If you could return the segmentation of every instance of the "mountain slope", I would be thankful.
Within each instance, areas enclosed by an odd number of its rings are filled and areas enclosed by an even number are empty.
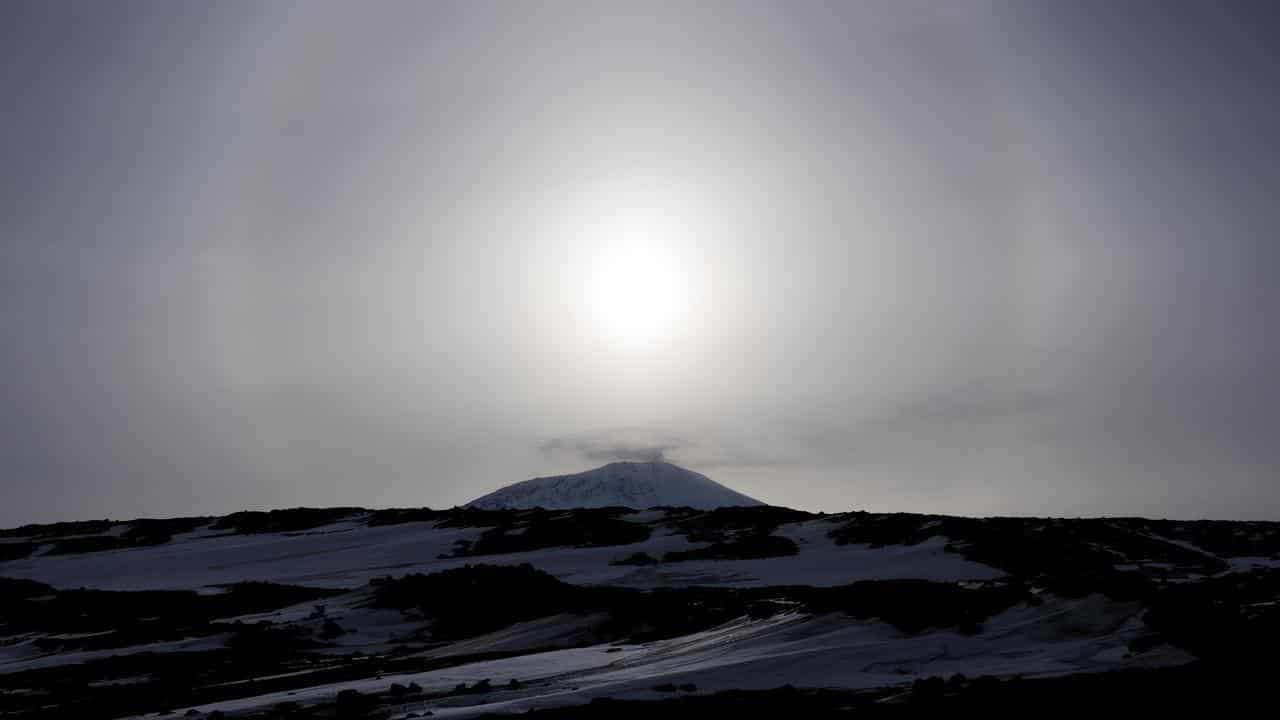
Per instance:
[[[468,506],[485,509],[523,508],[540,507],[552,509],[617,506],[644,508],[659,506],[687,506],[700,509],[711,509],[723,506],[755,506],[763,503],[726,487],[700,474],[669,463],[660,462],[616,462],[581,473],[532,479],[510,485],[472,501]]]
[[[917,701],[900,720],[958,707],[992,719],[1010,717],[997,708],[1047,707],[1092,688],[1098,709],[1110,707],[1142,678],[1146,689],[1126,718],[1160,718],[1178,714],[1163,705],[1148,713],[1152,686],[1186,686],[1197,717],[1275,692],[1271,664],[1280,612],[1280,523],[1103,519],[983,518],[864,512],[818,514],[762,505],[711,510],[586,508],[537,510],[302,508],[241,512],[221,517],[74,521],[0,531],[0,717],[103,718],[219,711],[241,717],[362,715],[476,717],[539,711],[534,717],[652,717],[672,710],[656,703],[619,715],[620,704],[669,698],[706,701],[704,716],[798,717],[797,702],[826,697],[834,709],[894,697],[889,710]],[[688,489],[688,470],[623,465],[583,474],[634,492],[647,474],[678,477],[659,489]],[[1057,685],[1032,701],[1026,689],[1038,676],[1075,677],[1070,694]],[[742,712],[744,692],[777,693],[770,707]],[[1095,687],[1089,678],[1138,668]],[[1249,716],[1278,716],[1275,703]],[[1190,675],[1156,669],[1182,665]]]

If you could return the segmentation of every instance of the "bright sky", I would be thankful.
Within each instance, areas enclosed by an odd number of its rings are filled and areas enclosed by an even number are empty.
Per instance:
[[[0,331],[0,526],[38,520],[220,513],[247,507],[350,504],[451,506],[517,480],[658,453],[755,497],[792,507],[966,513],[1275,518],[1280,447],[1277,225],[1277,60],[1269,7],[1170,11],[1164,3],[847,2],[183,3],[5,2],[0,13]]]

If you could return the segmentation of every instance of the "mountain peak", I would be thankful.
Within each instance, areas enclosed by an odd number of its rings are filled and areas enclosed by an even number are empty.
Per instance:
[[[615,506],[642,508],[657,506],[687,506],[702,509],[710,509],[718,507],[759,505],[763,503],[733,490],[703,475],[661,460],[643,462],[619,461],[580,473],[532,479],[512,484],[472,501],[469,506],[484,509],[524,508],[539,507],[554,509]]]

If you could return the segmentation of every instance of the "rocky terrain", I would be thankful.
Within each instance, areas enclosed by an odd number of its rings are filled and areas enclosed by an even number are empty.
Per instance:
[[[1041,703],[1044,716],[1065,717],[1109,707],[1129,717],[1160,717],[1171,708],[1275,707],[1276,695],[1261,678],[1278,667],[1274,641],[1280,634],[1280,523],[1138,519],[973,518],[860,512],[816,514],[769,506],[708,509],[686,507],[547,509],[292,509],[211,517],[58,523],[0,530],[0,716],[106,718],[166,714],[233,717],[467,717],[531,712],[540,717],[679,717],[726,711],[747,717],[1012,717]],[[1107,700],[1118,689],[1146,689],[1118,703]]]

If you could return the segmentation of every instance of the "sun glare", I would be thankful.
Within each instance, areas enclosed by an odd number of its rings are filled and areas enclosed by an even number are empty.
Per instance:
[[[597,246],[598,251],[588,275],[586,306],[595,330],[613,346],[629,350],[653,349],[673,340],[683,327],[688,309],[689,291],[686,280],[687,272],[676,246],[675,229],[648,216],[626,216],[618,218],[603,229]]]

